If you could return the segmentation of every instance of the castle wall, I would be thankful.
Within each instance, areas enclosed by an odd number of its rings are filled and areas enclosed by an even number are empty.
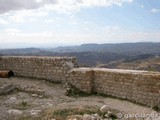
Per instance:
[[[68,73],[68,71],[75,67],[77,67],[76,59],[71,57],[34,57],[26,56],[28,57],[22,56],[16,56],[10,57],[11,56],[7,57],[0,57],[0,70],[10,70],[14,72],[15,74],[15,76],[24,77],[34,78],[41,79],[49,80],[52,82],[62,82],[66,80],[66,77],[65,77]]]
[[[131,70],[106,69],[102,68],[77,68],[77,63],[75,58],[69,57],[26,57],[22,56],[18,57],[16,56],[12,56],[14,57],[0,57],[0,70],[10,70],[14,72],[16,76],[25,77],[48,80],[52,82],[64,82],[66,81],[73,85],[82,91],[89,93],[95,93],[107,95],[115,97],[129,100],[135,102],[150,106],[159,105],[160,107],[160,73],[158,72],[137,71]]]
[[[75,74],[77,76],[75,77],[70,76],[70,81],[71,85],[74,81],[74,85],[80,89],[80,90],[84,91],[88,90],[87,92],[89,93],[94,92],[115,97],[129,100],[133,102],[139,103],[150,106],[159,105],[160,107],[160,73],[156,73],[143,71],[125,70],[119,70],[107,69],[99,68],[101,69],[95,68],[76,68],[72,70],[71,69],[71,74]],[[92,78],[91,75],[87,73],[92,73]],[[80,76],[84,75],[83,76],[83,77]]]
[[[77,88],[84,92],[89,93],[91,93],[92,92],[93,80],[94,75],[93,77],[93,71],[89,69],[82,68],[76,69],[75,68],[69,71],[71,72],[69,73],[66,79],[66,81],[73,85]]]

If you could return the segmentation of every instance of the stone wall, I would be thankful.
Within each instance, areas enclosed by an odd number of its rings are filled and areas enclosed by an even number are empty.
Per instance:
[[[70,78],[67,78],[72,85],[73,82],[75,86],[81,90],[84,91],[88,90],[87,92],[89,93],[94,92],[120,98],[125,99],[135,102],[150,106],[159,105],[160,107],[160,73],[142,71],[126,70],[115,70],[111,69],[83,68],[78,68],[70,71],[71,73],[69,74],[71,74]]]
[[[156,105],[160,106],[160,73],[158,72],[149,72],[143,71],[125,70],[107,69],[99,68],[101,69],[95,68],[77,68],[77,63],[75,58],[63,57],[23,57],[25,56],[18,57],[14,56],[12,57],[0,57],[0,70],[12,70],[15,74],[15,76],[29,77],[32,78],[44,79],[49,80],[53,82],[64,82],[66,81],[73,85],[82,91],[89,93],[96,92],[100,94],[103,94],[112,96],[124,99],[128,99],[128,100],[146,105],[152,106]]]
[[[94,78],[93,73],[93,71],[89,69],[81,68],[77,69],[73,68],[75,69],[72,69],[66,78],[66,81],[70,83],[76,87],[77,88],[83,91],[83,92],[90,93],[92,92],[93,76]]]
[[[0,57],[0,70],[10,70],[14,72],[15,74],[15,76],[26,77],[32,78],[43,79],[49,80],[53,82],[61,82],[66,80],[66,77],[64,76],[67,76],[69,70],[70,70],[73,68],[77,67],[77,63],[75,58],[69,57],[31,57],[27,56],[27,57],[22,56],[16,57],[18,56],[15,56],[11,57]]]

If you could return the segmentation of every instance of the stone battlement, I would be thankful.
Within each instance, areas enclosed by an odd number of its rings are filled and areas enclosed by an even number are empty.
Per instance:
[[[76,87],[82,91],[89,93],[95,92],[99,94],[102,94],[129,100],[135,102],[150,106],[152,106],[156,105],[160,106],[160,73],[158,72],[152,72],[132,70],[107,69],[103,68],[78,68],[77,61],[76,63],[76,58],[72,57],[25,57],[21,56],[19,57],[15,56],[13,57],[0,57],[0,70],[12,70],[15,74],[15,76],[27,77],[32,78],[49,80],[53,82],[68,82]]]
[[[79,89],[85,92],[91,93],[93,92],[95,93],[107,95],[120,98],[129,100],[135,102],[150,106],[159,105],[160,105],[160,73],[158,72],[136,71],[138,70],[123,70],[115,69],[95,68],[75,68],[71,70],[70,71],[70,76],[68,76],[67,81],[75,86]]]
[[[0,70],[10,70],[14,72],[15,76],[22,77],[26,77],[38,79],[43,79],[48,80],[52,82],[62,82],[66,80],[66,77],[65,77],[68,73],[68,71],[78,66],[75,58],[71,57],[41,57],[23,56],[13,56],[11,57],[0,57]]]

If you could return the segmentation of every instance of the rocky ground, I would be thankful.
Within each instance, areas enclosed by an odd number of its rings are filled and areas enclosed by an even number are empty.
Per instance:
[[[127,119],[130,120],[136,120],[135,115],[145,114],[146,115],[150,114],[151,115],[155,115],[151,118],[143,117],[138,117],[139,120],[152,120],[152,118],[157,118],[154,120],[159,120],[160,118],[158,118],[159,113],[148,107],[138,105],[127,101],[94,95],[90,96],[82,97],[70,97],[65,95],[65,88],[60,84],[55,84],[42,80],[31,79],[25,78],[20,78],[14,77],[16,78],[0,78],[0,120],[110,120],[114,119],[123,120]]]

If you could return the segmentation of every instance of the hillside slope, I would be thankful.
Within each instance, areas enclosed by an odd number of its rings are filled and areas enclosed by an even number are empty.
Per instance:
[[[127,69],[140,70],[155,71],[159,71],[160,73],[160,57],[153,57],[155,58],[150,58],[141,60],[137,60],[130,62],[129,62],[122,60],[117,61],[113,61],[107,64],[102,64],[96,66],[98,67],[110,68],[117,69]]]

